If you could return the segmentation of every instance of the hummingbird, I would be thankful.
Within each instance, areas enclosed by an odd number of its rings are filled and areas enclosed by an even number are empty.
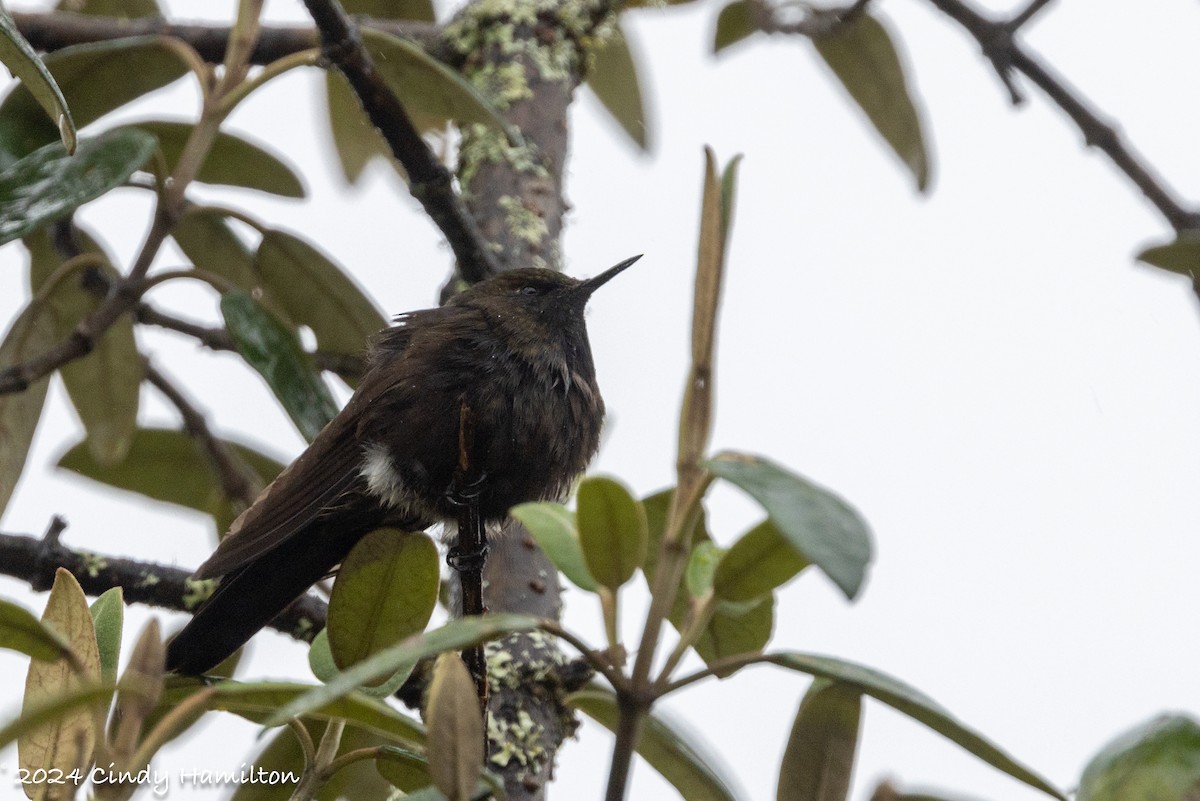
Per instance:
[[[498,274],[459,293],[441,307],[403,313],[371,342],[366,373],[349,401],[290,466],[284,470],[234,522],[216,550],[193,574],[196,579],[221,579],[215,590],[167,647],[167,668],[181,674],[202,674],[222,662],[316,582],[332,572],[361,538],[384,525],[411,532],[456,519],[462,503],[461,467],[471,467],[470,495],[485,523],[502,521],[511,507],[527,501],[560,500],[597,451],[605,412],[584,320],[584,309],[592,293],[639,259],[637,255],[586,281],[544,268],[522,268]],[[463,440],[463,410],[470,410],[470,437]]]

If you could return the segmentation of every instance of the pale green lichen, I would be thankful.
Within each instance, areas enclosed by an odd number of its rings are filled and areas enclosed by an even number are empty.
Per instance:
[[[545,220],[533,211],[526,207],[519,197],[508,195],[498,198],[497,207],[504,213],[506,225],[512,236],[536,246],[540,244],[549,234],[549,230]]]
[[[155,573],[147,572],[142,577],[137,586],[140,588],[146,588],[155,586],[161,582],[161,577]]]
[[[182,598],[185,609],[191,610],[209,598],[216,588],[218,583],[218,579],[193,579],[189,578],[184,581],[184,594]]]
[[[97,578],[101,570],[103,570],[108,566],[108,562],[106,558],[97,554],[85,551],[81,551],[80,556],[83,562],[82,567],[83,571],[91,578]]]
[[[464,129],[459,151],[459,180],[465,194],[469,194],[471,185],[480,167],[489,164],[506,164],[511,171],[539,178],[549,177],[548,170],[538,161],[536,147],[527,141],[517,145],[510,144],[506,136],[479,124],[472,124]]]

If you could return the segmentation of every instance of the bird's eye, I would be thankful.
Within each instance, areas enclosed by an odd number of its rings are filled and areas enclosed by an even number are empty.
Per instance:
[[[526,285],[519,290],[520,294],[527,296],[534,296],[539,294],[539,291],[536,286]]]

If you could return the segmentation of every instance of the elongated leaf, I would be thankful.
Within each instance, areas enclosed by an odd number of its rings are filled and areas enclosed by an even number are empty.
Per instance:
[[[679,730],[673,728],[660,716],[651,714],[647,719],[636,749],[637,753],[666,780],[675,787],[686,801],[734,801],[739,797],[720,774],[714,757],[706,755]],[[615,696],[608,690],[594,686],[567,696],[567,703],[583,712],[615,733],[618,720],[618,709]]]
[[[627,39],[618,22],[614,24],[613,31],[595,53],[594,62],[587,75],[587,83],[606,110],[627,134],[634,144],[644,151],[648,149],[648,140],[645,107],[640,88],[637,65]]]
[[[302,435],[311,442],[321,430],[337,413],[337,407],[328,388],[302,348],[296,336],[275,319],[246,292],[238,290],[224,293],[220,304],[227,328],[240,354],[265,380]]]
[[[468,801],[481,773],[485,752],[483,717],[472,678],[459,653],[448,652],[439,655],[434,667],[427,708],[429,769],[435,785],[451,801]]]
[[[205,183],[243,187],[291,198],[304,198],[306,194],[302,181],[289,166],[269,151],[240,137],[220,131],[215,139],[208,156],[196,175],[196,180]],[[169,165],[173,169],[194,127],[191,123],[160,121],[141,121],[125,127],[134,127],[152,134],[156,137]]]
[[[346,78],[338,70],[326,70],[325,74],[327,119],[329,123],[331,135],[343,177],[347,184],[355,185],[367,165],[373,158],[382,158],[393,164],[390,147],[367,117]]]
[[[415,791],[432,783],[427,760],[422,755],[406,750],[393,747],[384,747],[376,758],[376,770],[394,786],[408,793]]]
[[[78,149],[73,156],[67,155],[61,144],[48,145],[15,162],[0,173],[0,244],[25,236],[41,226],[66,216],[80,206],[120,185],[145,163],[154,151],[155,143],[152,136],[137,130],[122,130],[80,140]]]
[[[768,519],[746,533],[725,552],[717,565],[713,579],[713,590],[718,597],[726,601],[743,602],[761,597],[787,582],[810,563],[788,543],[772,521]]]
[[[164,685],[165,661],[165,648],[157,620],[152,618],[144,628],[133,650],[121,679],[121,687],[118,691],[109,742],[115,756],[122,764],[130,762],[145,731],[149,731],[147,724],[161,697]],[[191,724],[181,720],[178,728],[179,734]]]
[[[704,542],[697,545],[692,551],[684,576],[685,584],[689,593],[692,597],[699,598],[712,591],[715,571],[725,551],[711,542]]]
[[[597,587],[595,580],[588,571],[580,542],[574,514],[560,504],[545,502],[520,504],[510,510],[510,515],[523,524],[543,551],[560,571],[577,586],[586,591],[595,592]]]
[[[778,530],[797,552],[828,575],[850,600],[855,598],[861,589],[872,554],[870,535],[866,524],[855,510],[831,492],[763,458],[727,453],[705,463],[707,469],[745,491],[761,504]]]
[[[269,726],[282,724],[291,718],[312,713],[347,695],[360,685],[374,683],[424,658],[449,650],[456,650],[503,635],[537,628],[537,619],[529,616],[512,614],[486,614],[453,621],[439,628],[408,639],[377,653],[340,674],[334,679],[275,710],[262,724]]]
[[[58,568],[42,619],[43,623],[52,626],[65,636],[69,643],[73,658],[62,657],[52,662],[31,661],[26,678],[22,714],[31,713],[42,707],[51,699],[100,682],[100,660],[94,626],[85,595],[77,580],[66,569]],[[97,736],[92,709],[77,709],[42,727],[27,731],[18,740],[19,765],[31,773],[59,771],[64,775],[89,764]],[[46,801],[73,797],[75,787],[69,784],[51,784],[42,782],[22,785],[28,797]]]
[[[0,60],[31,94],[58,130],[63,145],[68,153],[73,153],[76,146],[76,128],[66,101],[59,87],[36,52],[20,33],[7,11],[0,7]]]
[[[1076,801],[1194,801],[1200,792],[1200,723],[1188,716],[1175,714],[1159,716],[1123,734],[1105,747],[1092,759],[1084,770],[1076,796]]]
[[[976,732],[959,721],[939,704],[915,688],[872,668],[830,657],[791,652],[771,655],[766,660],[783,667],[811,675],[834,680],[853,687],[929,727],[975,756],[1010,776],[1055,798],[1066,800],[1066,796],[1048,781],[1017,761]]]
[[[127,456],[120,464],[112,466],[101,465],[95,461],[85,443],[76,444],[59,458],[57,465],[100,483],[217,516],[228,514],[222,489],[212,468],[191,437],[182,430],[144,428],[136,431]],[[282,471],[283,465],[247,447],[234,443],[227,443],[256,473],[264,487]]]
[[[599,584],[615,590],[630,579],[646,558],[648,535],[645,511],[624,486],[611,478],[591,477],[580,483],[577,494],[577,517],[580,541],[589,572]]]
[[[127,454],[136,427],[140,385],[144,375],[143,363],[137,349],[132,318],[125,314],[114,322],[95,343],[91,353],[64,366],[60,372],[72,402],[87,432],[87,444],[94,459],[101,464],[116,464]],[[78,323],[97,308],[104,296],[85,287],[90,274],[102,272],[104,280],[115,282],[119,276],[96,240],[83,230],[75,229],[72,236],[83,252],[100,254],[106,265],[75,272],[61,282],[47,299],[55,320],[55,338],[65,340]],[[62,265],[63,260],[52,243],[50,230],[43,228],[22,240],[30,253],[30,285],[39,292]]]
[[[66,98],[77,126],[82,127],[115,109],[152,91],[172,83],[188,71],[175,49],[158,37],[146,36],[68,47],[47,55],[44,61]],[[0,105],[0,168],[59,138],[57,126],[51,123],[28,90],[21,85],[10,93]]]
[[[122,587],[113,587],[102,594],[89,606],[96,633],[102,680],[115,683],[120,653],[123,628],[123,616],[124,608]]]
[[[364,352],[369,338],[387,325],[385,318],[340,267],[310,245],[296,237],[278,230],[270,230],[264,234],[255,258],[255,268],[270,295],[296,323],[311,328],[321,350],[337,353],[358,355]]]
[[[924,192],[928,185],[931,161],[923,135],[921,118],[909,90],[903,67],[888,30],[870,14],[863,12],[842,24],[836,26],[831,34],[812,38],[819,54],[887,143],[914,176],[917,189]]]
[[[384,528],[371,532],[358,543],[342,563],[330,597],[327,630],[331,652],[338,667],[345,669],[382,650],[425,629],[437,601],[439,582],[439,560],[436,546],[427,535]]]
[[[56,660],[68,653],[70,648],[69,642],[55,630],[47,626],[27,610],[5,599],[0,599],[0,648],[18,651],[38,660],[47,661]]]
[[[861,713],[861,692],[855,688],[825,679],[816,679],[806,694],[795,717],[780,769],[776,797],[777,801],[844,801],[848,797],[859,733]]]
[[[413,20],[431,22],[436,21],[431,0],[345,0],[342,4],[348,13],[383,19]]]
[[[755,24],[751,3],[747,0],[734,0],[723,7],[718,16],[713,39],[713,54],[717,53],[757,32],[758,28]]]
[[[23,708],[20,716],[0,729],[0,749],[24,737],[36,734],[43,729],[96,704],[111,698],[115,688],[112,683],[94,683],[75,686]]]
[[[1183,233],[1172,242],[1146,248],[1136,256],[1138,260],[1159,268],[1184,275],[1191,278],[1200,273],[1200,234],[1192,233]]]
[[[674,490],[667,489],[643,498],[642,505],[647,518],[648,544],[643,570],[648,582],[652,587],[657,568],[657,564]],[[705,514],[702,508],[701,512],[689,537],[683,538],[693,548],[704,542],[711,542],[711,537],[707,531]]]
[[[365,28],[361,31],[364,44],[375,59],[376,69],[407,110],[421,112],[462,124],[478,123],[505,134],[509,133],[508,125],[501,114],[460,74],[434,58],[418,45],[375,29]]]
[[[48,379],[43,377],[21,392],[0,395],[0,515],[4,511],[22,472],[33,436],[41,416],[47,389]],[[18,316],[0,343],[0,369],[14,366],[42,353],[57,343],[53,317],[45,303],[35,299]]]
[[[61,0],[57,5],[57,10],[94,16],[103,16],[130,19],[152,16],[164,16],[156,0]]]
[[[172,236],[180,248],[196,267],[222,276],[240,288],[249,291],[254,290],[260,283],[254,264],[254,256],[246,245],[233,230],[221,213],[201,207],[192,207],[187,210],[182,218],[172,231]],[[278,315],[279,310],[270,309]]]

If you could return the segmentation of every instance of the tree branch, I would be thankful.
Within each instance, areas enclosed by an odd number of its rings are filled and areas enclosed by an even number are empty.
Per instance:
[[[1115,128],[1102,119],[1061,80],[1022,47],[1014,38],[1014,31],[1044,6],[1046,2],[1034,2],[1010,22],[999,22],[986,18],[959,0],[928,0],[931,4],[962,26],[976,39],[1010,91],[1014,102],[1020,102],[1021,96],[1011,82],[1011,69],[1022,73],[1045,93],[1050,100],[1060,107],[1082,132],[1086,143],[1106,154],[1116,167],[1129,178],[1177,232],[1192,229],[1200,229],[1200,211],[1183,206],[1140,159]]]
[[[175,611],[192,612],[205,595],[206,582],[195,582],[188,570],[154,563],[115,557],[65,547],[54,538],[41,538],[25,535],[0,533],[0,573],[25,581],[36,591],[48,591],[53,583],[55,570],[61,566],[73,574],[89,596],[97,596],[114,587],[121,587],[126,603],[140,603]],[[325,626],[326,605],[314,596],[304,595],[272,620],[269,626],[296,639],[308,642]]]
[[[355,25],[336,0],[304,0],[320,32],[323,53],[346,76],[368,117],[386,140],[394,155],[407,172],[411,192],[446,237],[457,260],[461,275],[473,284],[500,271],[500,266],[478,226],[454,190],[450,173],[424,141],[401,104],[376,70]]]
[[[13,12],[12,16],[19,30],[36,49],[51,52],[68,46],[145,35],[164,35],[182,40],[198,52],[204,60],[216,64],[223,63],[231,27],[196,24],[175,24],[160,18],[123,19],[58,12],[42,13]],[[250,56],[250,64],[264,65],[288,55],[319,46],[319,36],[314,27],[266,26],[260,30],[259,38]],[[359,24],[415,41],[431,53],[435,53],[441,30],[436,24],[424,22],[358,17]]]

